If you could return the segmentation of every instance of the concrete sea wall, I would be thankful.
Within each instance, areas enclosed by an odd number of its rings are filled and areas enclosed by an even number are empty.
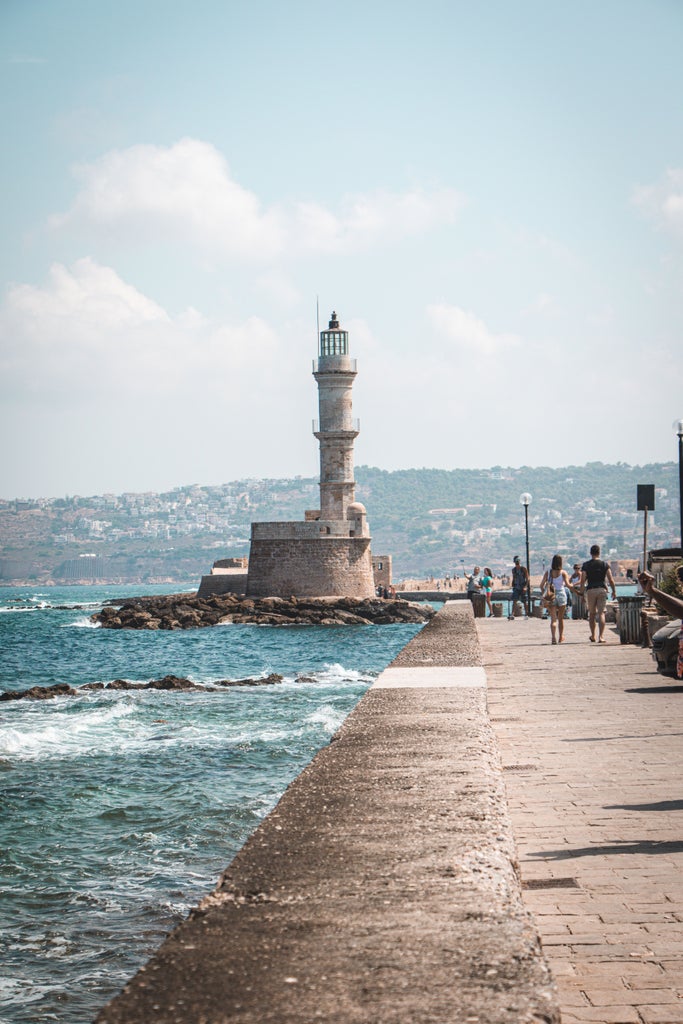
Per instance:
[[[347,1024],[445,1024],[449,1022],[560,1022],[555,993],[533,921],[523,906],[500,763],[487,712],[486,679],[470,602],[448,603],[383,672],[330,743],[299,776],[226,870],[216,890],[170,935],[151,960],[98,1016],[98,1024],[311,1022],[317,1020]]]

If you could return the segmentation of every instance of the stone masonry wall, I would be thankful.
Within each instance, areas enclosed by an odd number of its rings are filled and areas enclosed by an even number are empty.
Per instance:
[[[369,538],[344,538],[315,536],[315,538],[263,539],[252,537],[247,588],[247,596],[262,597],[271,596],[282,597],[297,596],[306,597],[343,596],[365,598],[375,596]]]

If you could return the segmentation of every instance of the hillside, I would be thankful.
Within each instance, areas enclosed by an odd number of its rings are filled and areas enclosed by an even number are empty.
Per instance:
[[[509,567],[513,555],[524,551],[524,511],[519,500],[521,492],[530,491],[529,526],[532,569],[538,572],[556,551],[570,561],[584,558],[594,541],[615,558],[639,558],[643,545],[643,514],[636,511],[636,484],[653,484],[657,487],[656,511],[649,516],[649,548],[679,544],[678,467],[674,462],[637,467],[596,463],[557,469],[524,467],[477,470],[410,469],[391,472],[364,466],[356,470],[357,496],[367,507],[375,554],[392,554],[395,577],[459,574],[476,562],[499,572]],[[251,521],[299,519],[318,504],[318,487],[315,479],[241,480],[217,486],[191,485],[160,494],[153,492],[0,502],[0,582],[64,582],[92,578],[137,582],[192,581],[208,570],[216,558],[247,554]]]

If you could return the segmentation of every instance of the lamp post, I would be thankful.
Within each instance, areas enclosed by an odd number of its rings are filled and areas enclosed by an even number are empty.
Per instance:
[[[531,611],[530,604],[531,583],[530,570],[529,543],[529,534],[528,507],[532,500],[532,495],[525,491],[520,497],[520,503],[524,506],[525,514],[526,555],[527,580],[526,603],[526,608],[527,616],[529,616]]]
[[[683,554],[683,419],[677,419],[672,423],[673,429],[678,437],[679,484],[679,504],[680,526],[680,542],[682,554]]]

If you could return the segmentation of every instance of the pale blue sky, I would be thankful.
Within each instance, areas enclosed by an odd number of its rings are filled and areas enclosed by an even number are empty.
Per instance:
[[[315,356],[315,301],[319,294],[322,321],[338,309],[359,364],[353,410],[362,420],[355,461],[387,468],[578,464],[595,460],[642,464],[676,457],[672,420],[683,415],[683,2],[677,0],[462,2],[232,2],[228,0],[0,0],[0,101],[2,216],[0,251],[0,391],[4,432],[1,497],[155,489],[253,476],[315,475],[318,459],[310,421],[318,413],[310,360]]]

